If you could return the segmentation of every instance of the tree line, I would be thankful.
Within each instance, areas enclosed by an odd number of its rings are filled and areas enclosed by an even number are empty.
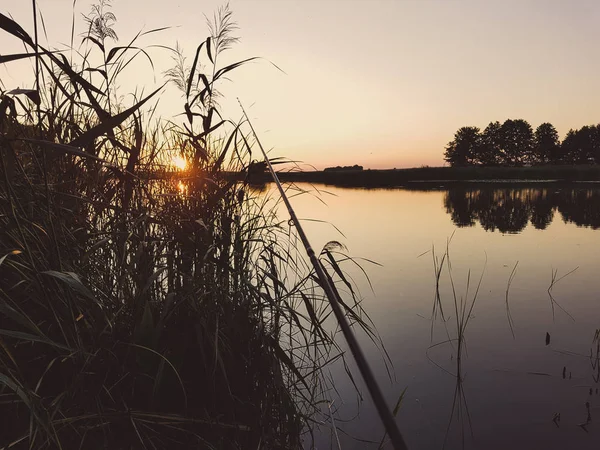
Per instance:
[[[351,166],[342,166],[328,167],[324,169],[325,172],[346,171],[361,171],[363,170],[363,166],[358,165],[355,165]]]
[[[502,125],[499,121],[491,122],[482,132],[479,127],[471,126],[461,127],[455,134],[453,139],[445,148],[444,159],[452,166],[513,166],[556,164],[600,164],[600,125],[585,126],[577,130],[570,129],[561,143],[556,127],[549,123],[543,123],[534,130],[528,122],[522,119],[508,119]]]

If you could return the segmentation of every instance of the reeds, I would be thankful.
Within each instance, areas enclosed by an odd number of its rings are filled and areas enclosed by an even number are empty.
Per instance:
[[[513,339],[515,339],[514,324],[510,309],[509,302],[509,293],[511,285],[516,275],[516,271],[518,266],[519,261],[517,261],[514,266],[509,276],[507,283],[507,287],[505,293],[505,303],[506,309],[507,319],[511,332]]]
[[[467,426],[472,437],[472,425],[465,392],[463,387],[464,373],[463,358],[467,342],[466,333],[469,322],[473,315],[473,311],[477,300],[487,265],[487,259],[473,293],[470,293],[471,287],[471,269],[467,273],[464,295],[458,295],[457,293],[450,255],[450,246],[454,233],[447,241],[445,251],[441,258],[435,256],[435,248],[432,251],[435,285],[434,297],[431,318],[431,333],[432,345],[428,348],[427,356],[430,361],[445,372],[454,377],[456,381],[454,395],[444,443],[445,448],[451,428],[455,420],[459,423],[462,448],[464,449]],[[448,344],[452,347],[452,359],[454,363],[454,373],[432,360],[429,356],[429,349]],[[446,269],[451,303],[444,314],[442,288],[442,277],[444,266]],[[438,316],[442,321],[447,339],[437,343],[433,344],[434,329]]]
[[[135,58],[152,59],[137,41],[159,29],[137,34],[126,46],[112,45],[118,36],[112,27],[116,20],[105,0],[86,17],[85,47],[77,61],[43,47],[11,18],[0,14],[0,29],[22,41],[30,53],[2,56],[1,62],[34,57],[39,67],[37,89],[0,92],[0,343],[0,448],[300,448],[303,435],[319,422],[320,402],[329,396],[324,367],[342,356],[333,331],[324,324],[331,311],[312,273],[298,252],[294,231],[275,215],[275,200],[254,190],[243,180],[252,165],[252,143],[242,124],[223,119],[216,100],[219,79],[254,58],[221,67],[217,56],[236,41],[230,9],[220,9],[210,27],[211,35],[197,47],[191,68],[180,51],[181,67],[166,76],[184,91],[184,125],[157,119],[154,101],[164,85],[147,95],[135,95],[132,105],[120,103],[116,88],[119,75]],[[329,247],[322,254],[338,280],[350,288],[352,301],[343,303],[350,320],[378,339],[363,316],[359,300]],[[190,168],[176,176],[163,170],[172,152],[186,156]]]
[[[551,276],[551,281],[549,286],[547,290],[551,306],[553,322],[555,319],[555,304],[561,310],[573,321],[575,321],[574,317],[565,309],[557,302],[552,293],[554,288],[558,282],[575,272],[579,267],[577,267],[563,275],[557,278],[558,274],[558,269],[552,269]]]

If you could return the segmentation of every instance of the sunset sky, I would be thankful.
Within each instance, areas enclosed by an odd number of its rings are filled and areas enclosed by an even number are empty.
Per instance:
[[[317,166],[360,164],[371,169],[443,164],[443,149],[458,128],[467,124],[484,128],[489,121],[523,117],[534,127],[547,120],[555,125],[561,137],[570,129],[600,121],[600,2],[593,0],[484,1],[480,0],[345,1],[233,0],[229,3],[239,26],[240,43],[223,57],[224,63],[252,56],[265,57],[232,73],[232,82],[221,87],[229,100],[223,103],[225,116],[237,119],[241,116],[234,97],[239,96],[244,103],[264,145],[275,154]],[[122,46],[139,31],[170,25],[172,29],[145,37],[139,44],[175,46],[178,41],[191,63],[197,45],[204,40],[208,32],[203,14],[210,15],[224,2],[209,0],[113,0],[113,10],[118,20],[116,27]],[[51,46],[62,48],[70,39],[73,0],[38,0]],[[148,91],[163,81],[162,72],[171,65],[170,52],[159,48],[149,48],[155,63],[155,78],[149,65],[141,61],[120,80],[125,102],[132,102],[126,94],[136,85]],[[34,85],[30,62],[0,65],[0,79],[6,89]],[[5,1],[0,11],[13,17],[32,35],[33,31],[30,1]],[[178,92],[171,87],[162,94],[160,112],[168,117],[182,110],[182,102]],[[76,1],[76,46],[85,27],[80,13],[89,13],[91,2]],[[0,53],[5,54],[23,51],[16,38],[0,33]]]

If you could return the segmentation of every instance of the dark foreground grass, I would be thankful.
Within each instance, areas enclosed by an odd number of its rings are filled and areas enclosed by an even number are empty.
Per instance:
[[[334,333],[324,327],[330,311],[316,281],[297,250],[294,230],[278,219],[270,196],[254,192],[244,180],[251,164],[251,143],[239,124],[222,119],[217,106],[217,82],[244,62],[221,66],[219,56],[236,41],[230,10],[222,8],[210,23],[210,36],[198,47],[190,68],[179,53],[176,67],[166,75],[184,94],[186,123],[182,126],[156,119],[152,103],[161,88],[126,105],[117,101],[116,80],[131,59],[147,58],[136,38],[123,48],[115,44],[114,17],[104,2],[91,12],[80,58],[74,61],[39,46],[36,39],[9,18],[0,14],[1,31],[21,40],[29,53],[1,56],[4,64],[20,58],[35,58],[37,88],[0,93],[0,418],[0,448],[63,449],[298,448],[320,418],[321,404],[329,396],[324,367],[342,356]],[[142,174],[156,173],[172,151],[185,156],[191,165],[181,182],[166,178],[151,180]],[[343,304],[351,322],[370,332],[355,297]],[[348,283],[332,255],[333,244],[324,249],[324,263]]]

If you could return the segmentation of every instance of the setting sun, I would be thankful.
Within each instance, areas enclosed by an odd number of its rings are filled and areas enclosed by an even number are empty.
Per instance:
[[[175,156],[174,156],[171,162],[172,166],[173,166],[180,170],[185,170],[187,167],[187,160],[183,157],[181,155],[177,155]]]

